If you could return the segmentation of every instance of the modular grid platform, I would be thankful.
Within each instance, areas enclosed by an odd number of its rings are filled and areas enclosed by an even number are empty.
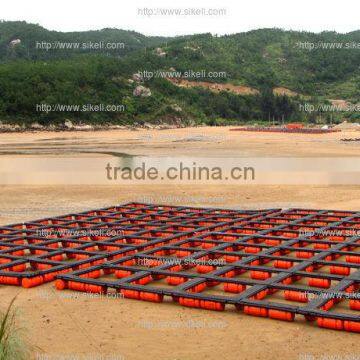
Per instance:
[[[316,321],[319,327],[356,332],[360,332],[360,212],[320,210],[288,209],[272,209],[248,211],[131,203],[107,208],[0,227],[0,284],[21,286],[30,288],[56,279],[55,285],[58,290],[68,289],[93,293],[119,292],[126,298],[155,302],[174,301],[183,306],[221,311],[232,307],[250,315],[290,321],[304,317],[309,322]]]

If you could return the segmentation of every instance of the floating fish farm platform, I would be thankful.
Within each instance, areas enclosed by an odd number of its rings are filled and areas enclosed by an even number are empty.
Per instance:
[[[315,322],[319,327],[360,333],[360,212],[329,210],[295,209],[270,209],[250,211],[129,203],[127,204],[0,227],[0,286],[19,286],[30,288],[54,281],[56,289],[66,291],[72,290],[99,294],[118,293],[125,298],[161,303],[170,301],[186,307],[219,311],[235,308],[242,314],[287,321],[297,321],[305,318],[309,322]]]

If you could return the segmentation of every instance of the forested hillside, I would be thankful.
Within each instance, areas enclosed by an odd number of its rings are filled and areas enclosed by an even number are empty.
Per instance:
[[[301,107],[305,103],[317,104],[328,103],[332,99],[342,99],[356,105],[360,99],[360,31],[346,34],[331,32],[318,34],[270,29],[265,29],[225,36],[215,36],[204,34],[175,38],[148,37],[134,32],[112,29],[85,32],[63,33],[49,31],[39,26],[20,22],[1,22],[0,30],[0,120],[27,123],[37,121],[43,124],[62,122],[66,119],[95,123],[107,122],[125,124],[149,122],[218,123],[257,121],[313,121],[330,119],[339,121],[344,117],[357,120],[358,112],[334,113],[305,112]],[[123,49],[39,49],[36,43],[122,43]],[[121,111],[80,111],[76,108],[64,108],[57,105],[122,104]],[[212,89],[211,84],[204,88],[203,83],[226,84],[225,91]],[[288,90],[288,96],[274,93],[277,88]],[[179,80],[187,79],[191,86],[184,87]],[[40,104],[51,105],[51,110],[44,111]],[[252,90],[241,93],[242,88]]]
[[[74,32],[68,32],[64,33],[55,31],[50,31],[38,25],[21,22],[0,22],[0,61],[21,59],[32,60],[41,60],[67,58],[80,54],[101,54],[116,56],[122,56],[135,50],[149,47],[155,46],[166,41],[166,37],[147,37],[134,31],[127,31],[116,29],[104,29],[96,31]],[[11,41],[21,40],[21,43],[12,46]]]

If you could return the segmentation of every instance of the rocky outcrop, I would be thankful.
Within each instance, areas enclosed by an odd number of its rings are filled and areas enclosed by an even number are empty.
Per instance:
[[[177,112],[182,112],[183,109],[177,104],[173,104],[169,106],[172,107],[170,108]]]
[[[73,129],[74,127],[73,123],[69,120],[65,120],[64,124],[65,128],[69,129]]]
[[[132,80],[138,83],[143,82],[143,78],[142,74],[138,73],[134,73],[132,76]]]
[[[11,41],[10,40],[9,47],[14,47],[21,44],[21,40],[19,39],[15,39]]]
[[[156,48],[155,50],[155,54],[160,57],[165,57],[167,54],[164,50],[160,48]]]
[[[148,97],[152,95],[151,90],[144,86],[140,85],[136,87],[133,92],[133,95],[137,97]]]

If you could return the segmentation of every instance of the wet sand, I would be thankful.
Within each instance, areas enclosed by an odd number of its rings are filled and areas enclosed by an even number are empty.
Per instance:
[[[358,138],[360,133],[356,131],[347,131],[325,134],[288,134],[229,131],[230,127],[201,127],[160,130],[139,130],[135,131],[125,130],[85,132],[44,132],[22,133],[0,133],[0,155],[10,154],[57,155],[68,155],[89,156],[93,154],[117,155],[121,156],[125,154],[155,156],[171,155],[222,156],[273,156],[281,157],[288,156],[292,157],[325,156],[360,156],[359,142],[340,142],[341,138]]]

